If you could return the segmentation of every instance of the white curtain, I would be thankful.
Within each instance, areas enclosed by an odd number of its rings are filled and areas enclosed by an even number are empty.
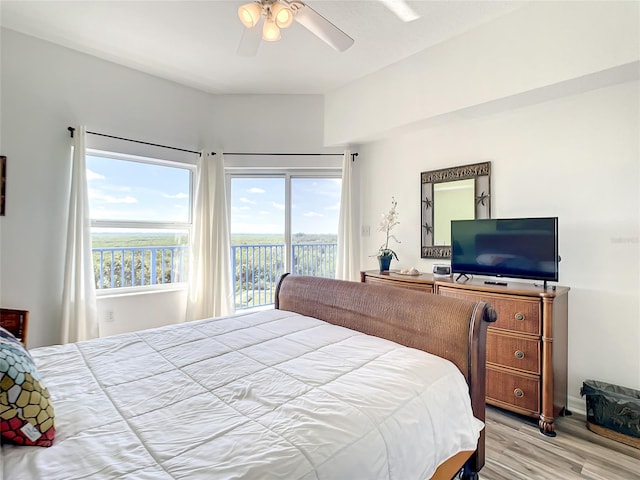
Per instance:
[[[344,153],[342,173],[342,183],[340,209],[338,232],[338,256],[336,264],[336,279],[359,281],[358,237],[355,225],[354,207],[352,181],[352,153],[347,149]]]
[[[86,174],[85,145],[86,128],[82,126],[75,129],[73,138],[71,184],[67,233],[67,242],[63,291],[62,333],[61,340],[65,343],[91,339],[99,337],[99,324],[97,316],[95,285],[91,247],[91,231]]]
[[[187,321],[231,314],[235,310],[231,288],[230,242],[224,170],[224,158],[203,153],[200,158],[197,171],[194,225],[194,230],[190,252],[189,284],[186,317]]]

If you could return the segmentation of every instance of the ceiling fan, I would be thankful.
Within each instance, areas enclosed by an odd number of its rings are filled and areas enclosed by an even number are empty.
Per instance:
[[[280,30],[288,28],[292,23],[296,21],[330,46],[340,52],[344,51],[353,45],[355,40],[324,17],[300,0],[255,0],[257,1],[239,6],[238,13],[240,20],[246,28],[241,39],[238,49],[238,54],[245,56],[255,56],[261,41],[278,41],[281,37]],[[378,0],[404,21],[411,21],[419,17],[404,0]]]

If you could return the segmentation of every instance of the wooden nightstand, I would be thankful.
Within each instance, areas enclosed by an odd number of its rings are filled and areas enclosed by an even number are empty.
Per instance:
[[[26,346],[26,339],[28,323],[29,312],[25,310],[5,309],[0,307],[0,327],[2,327],[11,333]]]

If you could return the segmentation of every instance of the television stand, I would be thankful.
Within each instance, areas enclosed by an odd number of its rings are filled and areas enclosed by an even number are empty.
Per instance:
[[[456,282],[460,280],[461,277],[463,277],[467,280],[471,279],[470,278],[469,276],[463,273],[460,273],[456,278],[455,280]]]

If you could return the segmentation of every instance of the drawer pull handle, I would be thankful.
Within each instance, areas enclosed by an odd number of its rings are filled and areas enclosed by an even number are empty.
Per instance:
[[[525,356],[524,352],[517,350],[514,354],[516,358],[521,359],[523,359]]]
[[[515,314],[515,318],[516,320],[521,321],[525,320],[525,315],[519,312]]]
[[[524,396],[524,392],[521,389],[517,388],[514,391],[514,395],[519,398]]]

